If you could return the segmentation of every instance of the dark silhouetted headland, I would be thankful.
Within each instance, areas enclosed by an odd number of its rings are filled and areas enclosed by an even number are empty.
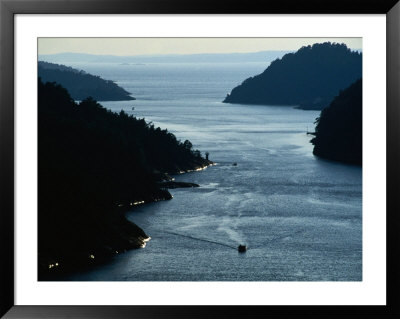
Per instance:
[[[320,116],[316,121],[317,125],[315,135],[311,142],[314,144],[314,148],[313,153],[318,156],[328,159],[358,165],[362,165],[362,80],[360,79],[346,89],[340,92],[338,96],[334,98],[330,106],[322,110]]]
[[[139,119],[128,115],[122,111],[118,114],[107,110],[90,97],[77,104],[66,89],[55,83],[42,83],[39,78],[38,88],[39,134],[38,142],[39,216],[39,278],[49,271],[71,269],[98,262],[127,249],[142,247],[148,238],[144,231],[126,219],[123,213],[135,206],[143,203],[173,198],[166,188],[175,186],[158,184],[164,180],[171,180],[168,174],[172,174],[201,169],[213,163],[202,157],[200,151],[194,149],[190,141],[181,142],[170,132],[155,127],[143,119]]]
[[[234,88],[227,96],[223,102],[228,103],[274,105],[288,105],[297,106],[304,109],[321,109],[328,106],[338,91],[345,88],[362,76],[362,54],[351,50],[344,44],[326,42],[303,47],[294,53],[289,53],[271,63],[263,73],[247,79],[240,85]]]
[[[55,82],[66,88],[74,100],[83,100],[89,97],[99,101],[109,101],[132,100],[136,99],[130,95],[131,94],[112,81],[103,79],[101,77],[89,74],[84,71],[62,65],[39,61],[38,64],[38,75],[42,80],[44,82]]]

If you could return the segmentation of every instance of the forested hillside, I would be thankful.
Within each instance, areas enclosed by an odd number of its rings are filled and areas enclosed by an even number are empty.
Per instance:
[[[317,119],[316,134],[315,138],[311,141],[314,145],[313,153],[318,156],[329,159],[358,165],[362,165],[362,80],[360,79],[349,87],[342,91],[332,102],[330,106],[321,111],[321,116]]]
[[[202,157],[200,151],[192,149],[192,145],[189,141],[181,142],[171,133],[156,127],[142,119],[138,119],[123,112],[117,114],[107,110],[91,98],[76,104],[65,88],[53,83],[43,83],[39,78],[38,89],[39,129],[38,133],[39,209],[39,270],[43,271],[48,268],[68,268],[97,261],[129,248],[141,247],[147,237],[143,230],[125,219],[124,213],[139,203],[168,199],[172,198],[169,192],[157,183],[171,174],[204,167],[212,163]]]
[[[247,79],[240,85],[234,88],[224,101],[226,103],[276,105],[287,105],[298,106],[304,109],[321,109],[327,106],[341,89],[345,88],[362,76],[362,54],[351,50],[344,44],[326,42],[303,47],[294,53],[289,53],[271,63],[263,73]]]
[[[44,82],[55,82],[66,88],[74,100],[78,100],[80,101],[90,97],[99,101],[109,101],[130,100],[134,100],[135,98],[131,96],[129,92],[119,86],[114,82],[110,80],[105,80],[98,76],[92,75],[81,70],[79,70],[63,65],[39,61],[38,64],[38,75],[42,80]]]

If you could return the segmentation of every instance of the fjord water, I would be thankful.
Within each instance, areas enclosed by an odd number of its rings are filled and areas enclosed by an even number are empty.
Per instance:
[[[117,112],[123,109],[128,113],[147,120],[173,133],[181,140],[189,139],[203,154],[207,151],[216,165],[203,170],[175,176],[176,180],[198,183],[200,188],[171,189],[173,200],[148,204],[137,207],[127,214],[128,219],[142,227],[151,238],[145,248],[118,254],[108,263],[84,272],[66,276],[65,280],[134,281],[362,281],[362,171],[360,167],[331,162],[314,157],[312,153],[311,136],[305,132],[314,130],[314,122],[320,113],[316,111],[305,111],[283,106],[234,105],[220,103],[229,91],[246,78],[262,72],[269,64],[259,63],[143,64],[127,65],[94,63],[82,65],[74,63],[69,65],[115,81],[138,99],[127,102],[100,102],[106,107]],[[246,244],[249,250],[243,254],[237,253],[238,244]]]

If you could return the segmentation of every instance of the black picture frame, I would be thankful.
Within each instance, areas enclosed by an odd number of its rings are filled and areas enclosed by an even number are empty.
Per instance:
[[[0,264],[0,315],[6,318],[166,318],[199,318],[212,317],[225,318],[234,316],[273,317],[313,317],[329,315],[343,318],[367,315],[377,318],[389,318],[400,317],[398,304],[399,270],[398,254],[396,244],[399,243],[398,225],[399,200],[398,202],[399,169],[400,105],[399,59],[400,55],[400,3],[396,0],[383,1],[379,0],[293,0],[256,2],[251,0],[236,3],[223,1],[141,0],[46,0],[0,0],[0,188],[0,241],[1,245]],[[386,134],[387,158],[387,203],[387,306],[219,306],[27,306],[14,305],[14,114],[14,15],[19,14],[40,14],[127,14],[131,13],[138,14],[230,14],[234,13],[257,14],[385,14],[387,22],[387,107],[387,130]],[[375,212],[381,214],[386,212]]]

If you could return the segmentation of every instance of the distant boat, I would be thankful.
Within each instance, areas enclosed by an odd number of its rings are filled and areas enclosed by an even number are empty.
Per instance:
[[[136,109],[134,108],[136,107],[132,106],[132,110]]]
[[[231,165],[236,166],[237,166],[237,163],[235,162]]]
[[[307,130],[306,135],[316,135],[316,133],[314,132],[310,132],[308,131],[308,127],[307,125]]]
[[[246,245],[239,245],[238,248],[238,252],[242,253],[246,252],[247,248]]]

